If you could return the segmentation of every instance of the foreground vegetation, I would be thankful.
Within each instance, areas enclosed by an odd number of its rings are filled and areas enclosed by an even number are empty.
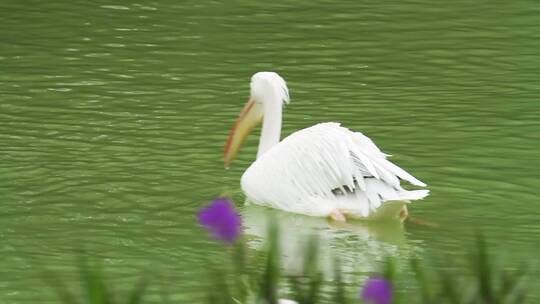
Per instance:
[[[292,275],[284,274],[281,270],[279,240],[280,236],[276,225],[272,225],[268,232],[264,259],[249,258],[245,239],[241,232],[241,218],[235,211],[232,204],[226,199],[218,199],[199,213],[199,223],[210,231],[211,236],[230,248],[232,267],[228,267],[230,274],[221,268],[213,267],[210,286],[216,286],[208,291],[207,303],[218,304],[281,304],[296,303],[301,304],[334,303],[339,304],[350,303],[395,304],[412,302],[428,304],[434,303],[467,304],[471,303],[496,304],[526,303],[526,288],[524,280],[524,268],[511,271],[496,267],[488,255],[485,240],[479,235],[471,251],[466,254],[469,268],[458,273],[445,270],[434,272],[428,270],[433,268],[417,258],[410,259],[409,266],[415,276],[415,282],[407,282],[407,290],[414,290],[414,295],[402,297],[397,291],[406,286],[401,286],[395,260],[388,257],[379,273],[374,273],[358,290],[356,294],[350,294],[350,285],[343,281],[338,258],[335,262],[335,273],[330,277],[322,272],[318,265],[318,239],[314,236],[308,241],[305,250],[301,274]],[[104,278],[103,272],[98,268],[88,267],[86,263],[81,263],[81,276],[84,298],[78,298],[61,285],[54,286],[63,303],[113,304],[118,303],[135,304],[144,303],[144,295],[148,281],[145,277],[133,288],[133,292],[125,299],[118,301]]]
[[[425,304],[444,303],[458,304],[479,303],[526,303],[526,295],[523,278],[524,268],[512,271],[500,269],[490,260],[483,237],[479,236],[471,251],[466,254],[469,268],[458,272],[443,270],[438,272],[430,271],[433,267],[417,258],[409,260],[409,266],[414,274],[415,282],[409,282],[407,287],[415,286],[417,294],[403,297],[403,299],[397,298],[393,291],[402,287],[397,279],[399,275],[396,265],[397,261],[388,257],[379,272],[372,275],[363,286],[359,286],[357,294],[346,294],[347,286],[343,281],[338,259],[335,263],[335,273],[332,278],[325,278],[317,263],[317,238],[313,237],[305,248],[303,273],[295,276],[285,274],[280,271],[279,234],[275,226],[268,232],[268,242],[264,264],[263,271],[249,270],[244,255],[245,247],[242,242],[236,245],[233,263],[236,265],[233,276],[238,280],[231,282],[215,281],[214,285],[221,287],[210,292],[207,303],[235,304],[240,303],[252,304],[259,303],[271,304],[278,303],[278,298],[288,298],[300,304],[331,303],[371,303],[375,304],[408,303],[413,299]],[[387,281],[391,291],[371,290],[373,281]],[[326,281],[332,288],[331,297],[322,298],[322,286]],[[280,294],[280,287],[287,284],[289,291],[286,295]]]

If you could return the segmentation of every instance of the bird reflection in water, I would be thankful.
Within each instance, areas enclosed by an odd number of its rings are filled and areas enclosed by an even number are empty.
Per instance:
[[[332,221],[325,218],[305,216],[255,205],[247,204],[241,211],[244,229],[244,233],[248,239],[248,246],[253,249],[261,251],[264,247],[264,242],[271,223],[275,222],[280,232],[280,245],[282,262],[285,271],[293,274],[301,271],[307,241],[314,235],[319,239],[318,245],[321,268],[327,275],[332,275],[333,271],[334,258],[338,256],[345,272],[370,272],[378,269],[377,263],[383,260],[388,256],[395,256],[409,247],[406,241],[403,223],[397,218],[393,220],[360,220],[345,222]],[[402,208],[404,202],[395,202],[394,208]]]

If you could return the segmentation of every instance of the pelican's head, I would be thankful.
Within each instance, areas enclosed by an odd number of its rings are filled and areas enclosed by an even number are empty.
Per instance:
[[[235,159],[236,155],[245,139],[250,132],[256,125],[262,121],[265,113],[270,107],[275,106],[281,107],[284,103],[289,103],[290,99],[288,89],[285,80],[275,72],[258,72],[251,77],[250,90],[250,97],[247,102],[231,130],[224,151],[224,161],[226,168]]]

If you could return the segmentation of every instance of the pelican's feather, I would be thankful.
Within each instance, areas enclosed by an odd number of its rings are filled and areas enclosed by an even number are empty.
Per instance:
[[[342,209],[350,214],[362,217],[369,217],[386,201],[419,199],[428,195],[428,190],[409,191],[401,188],[399,178],[418,186],[426,185],[386,159],[388,155],[383,153],[367,136],[340,126],[338,123],[322,123],[293,133],[258,158],[246,171],[242,177],[242,187],[251,202],[302,214],[324,216],[336,209]]]

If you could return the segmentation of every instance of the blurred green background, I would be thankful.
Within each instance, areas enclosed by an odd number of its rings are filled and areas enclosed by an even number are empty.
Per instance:
[[[249,93],[249,78],[256,71],[271,70],[280,73],[288,82],[292,99],[284,114],[284,135],[323,121],[337,121],[372,138],[399,165],[430,185],[431,196],[410,206],[411,216],[432,225],[410,224],[382,229],[355,223],[339,227],[324,220],[294,215],[281,215],[285,236],[293,244],[300,234],[314,229],[324,236],[330,254],[342,257],[351,288],[356,288],[358,278],[377,268],[384,255],[406,257],[422,251],[458,260],[481,229],[501,262],[510,267],[529,261],[529,284],[537,287],[540,262],[535,258],[540,248],[539,170],[540,164],[540,3],[536,1],[268,1],[154,1],[144,2],[3,0],[0,6],[0,303],[57,303],[57,298],[42,277],[54,273],[76,288],[78,279],[76,258],[82,250],[100,260],[118,291],[129,290],[144,268],[158,273],[147,297],[153,304],[165,288],[173,301],[197,303],[203,299],[207,290],[205,272],[208,261],[228,263],[227,251],[211,242],[196,222],[195,214],[202,205],[222,193],[232,194],[243,213],[247,234],[253,235],[252,250],[259,249],[266,210],[256,207],[244,208],[239,185],[240,175],[255,157],[258,137],[252,134],[231,170],[223,170],[222,153],[227,134]],[[540,301],[540,292],[533,288],[531,298]],[[453,268],[459,265],[450,262],[439,267]],[[286,263],[294,268],[294,258]]]

